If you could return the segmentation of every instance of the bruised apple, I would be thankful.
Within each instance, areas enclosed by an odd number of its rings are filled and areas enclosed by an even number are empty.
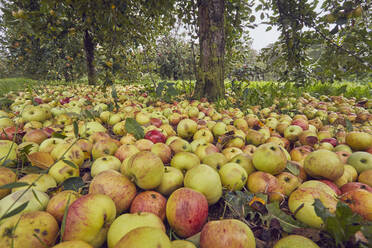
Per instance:
[[[200,231],[207,220],[208,214],[208,203],[206,197],[202,194],[192,189],[186,188],[180,188],[172,193],[167,202],[166,209],[166,216],[169,224],[175,232],[179,237],[186,238],[192,236]]]
[[[166,206],[166,202],[167,202],[166,198],[159,193],[155,191],[144,191],[136,196],[133,201],[130,208],[130,213],[145,212],[150,212],[155,214],[162,220],[166,219],[165,218]]]
[[[356,189],[358,190],[353,190],[349,191],[342,195],[341,200],[350,206],[351,209],[359,214],[367,220],[372,222],[372,192],[366,190],[360,189]]]
[[[115,246],[115,248],[127,248],[131,247],[152,248],[172,248],[171,242],[166,233],[161,230],[157,228],[151,227],[140,227],[135,229],[134,229],[127,233]]]
[[[51,198],[48,203],[46,210],[49,213],[54,216],[55,219],[60,222],[62,221],[66,207],[68,207],[76,200],[81,196],[79,193],[72,190],[65,190],[58,193]]]
[[[238,220],[234,219],[225,219],[223,220],[211,221],[206,224],[203,228],[200,235],[200,248],[223,248],[227,247],[232,248],[256,248],[255,238],[253,233],[251,229],[244,223]]]

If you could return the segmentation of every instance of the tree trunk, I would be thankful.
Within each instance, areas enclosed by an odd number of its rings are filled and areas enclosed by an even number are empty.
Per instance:
[[[225,6],[224,0],[198,0],[198,19],[199,33],[200,55],[199,66],[197,74],[197,80],[194,91],[194,97],[197,98],[206,97],[208,100],[213,101],[223,98],[225,93],[224,82],[224,66],[225,44],[224,14]]]
[[[96,72],[94,62],[94,45],[93,40],[91,36],[88,31],[88,30],[85,31],[84,42],[84,47],[86,54],[86,61],[88,73],[88,84],[91,85],[95,85],[96,83]]]

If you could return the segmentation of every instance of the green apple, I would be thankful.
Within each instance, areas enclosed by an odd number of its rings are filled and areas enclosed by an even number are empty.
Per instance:
[[[41,248],[53,246],[56,241],[59,230],[58,224],[54,217],[48,213],[43,211],[34,211],[27,213],[19,214],[11,217],[5,220],[0,226],[0,247],[12,247],[35,248]]]
[[[53,188],[57,186],[55,179],[51,176],[47,174],[27,174],[19,179],[18,182],[22,182],[30,184],[28,185],[35,184],[30,188],[43,192],[47,192],[47,190]],[[29,187],[25,186],[21,187],[13,188],[12,191],[13,192],[20,190],[24,190]],[[38,179],[38,181],[35,180]]]
[[[280,239],[274,246],[273,248],[297,248],[299,247],[304,248],[319,248],[319,246],[311,240],[310,239],[300,235],[289,235],[285,237]]]
[[[346,164],[344,166],[344,172],[342,176],[335,181],[334,182],[338,187],[342,187],[343,185],[347,183],[356,181],[358,174],[356,170],[353,166]]]
[[[117,144],[111,139],[101,139],[103,140],[99,140],[93,145],[92,150],[92,156],[94,160],[107,155],[114,155],[118,148]]]
[[[21,212],[28,212],[40,210],[44,210],[48,204],[49,198],[47,194],[43,192],[41,192],[37,190],[21,190],[10,194],[0,200],[0,218],[5,214],[15,209],[26,202],[29,201],[26,208]],[[11,208],[11,206],[15,201],[15,203]]]
[[[197,130],[193,136],[193,140],[197,140],[200,139],[206,141],[208,143],[212,143],[214,139],[213,133],[207,128],[204,128]]]
[[[91,245],[83,241],[78,240],[74,240],[72,241],[68,241],[62,242],[52,247],[53,248],[94,248]]]
[[[60,160],[51,167],[50,168],[48,172],[48,174],[52,176],[58,184],[61,183],[67,179],[73,177],[78,177],[80,173],[79,168],[75,167],[73,167],[62,160]]]
[[[318,180],[309,180],[307,181],[306,181],[300,185],[299,186],[298,188],[302,189],[305,188],[315,188],[321,190],[335,198],[337,198],[337,194],[330,186],[325,183]]]
[[[314,208],[313,204],[315,201],[315,199],[319,199],[323,204],[331,213],[335,212],[338,200],[334,197],[320,189],[314,188],[300,188],[291,193],[288,201],[288,205],[291,212],[295,213],[295,217],[302,222],[314,228],[320,228],[324,227],[323,220],[319,217],[317,215]]]
[[[223,135],[228,132],[227,127],[227,125],[223,122],[217,122],[214,126],[212,130],[214,137],[218,137],[222,135]]]
[[[336,153],[324,149],[320,149],[310,153],[306,157],[304,161],[304,168],[307,174],[315,178],[325,178],[334,181],[341,177],[344,172],[344,166]]]
[[[156,215],[152,213],[146,212],[139,213],[129,214],[124,214],[117,217],[111,225],[108,232],[107,237],[107,243],[109,248],[116,247],[117,243],[128,233],[133,230],[139,227],[152,227],[160,230],[165,234],[165,227],[161,219]]]
[[[222,166],[222,167],[219,171],[219,173],[221,180],[222,185],[230,191],[232,191],[241,190],[244,186],[246,182],[248,177],[247,173],[243,167],[236,163],[235,163],[230,162],[226,164]]]
[[[98,193],[102,194],[107,195],[114,201],[116,208],[118,214],[123,213],[122,212],[127,210],[130,206],[130,205],[137,193],[136,187],[127,177],[123,175],[119,172],[114,170],[107,170],[102,172],[95,176],[90,184],[89,189],[89,193]]]
[[[252,157],[252,161],[254,166],[257,170],[269,173],[274,175],[278,174],[283,171],[286,167],[287,161],[287,157],[280,146],[276,144],[272,143],[267,143],[258,147],[256,151],[254,153]]]
[[[115,220],[116,214],[116,209],[115,204],[110,197],[102,194],[87,194],[74,201],[70,206],[66,217],[65,228],[62,238],[63,241],[77,240],[81,240],[86,242],[97,248],[101,247],[105,241],[107,236],[107,232],[111,224]]]
[[[171,139],[172,137],[167,140],[171,140],[170,144],[169,142],[169,147],[171,148],[174,153],[182,152],[191,152],[192,150],[192,148],[189,142],[183,139],[179,138]]]
[[[366,170],[359,174],[358,181],[359,182],[364,183],[370,186],[371,188],[372,186],[372,169],[368,169],[370,170]]]
[[[296,125],[289,125],[284,131],[284,137],[290,141],[294,142],[294,141],[298,140],[299,137],[303,131],[303,130],[300,126]]]
[[[193,136],[197,130],[197,124],[194,120],[188,119],[184,119],[180,121],[177,126],[177,133],[179,137],[186,139],[193,137]]]
[[[127,176],[136,183],[136,185],[143,189],[147,190],[149,189],[153,189],[157,187],[161,184],[164,173],[164,165],[161,159],[153,153],[146,151],[142,151],[136,154],[129,157],[124,169],[121,170]]]
[[[266,139],[265,138],[264,134],[263,134],[256,130],[251,129],[247,132],[246,139],[246,140],[248,144],[252,144],[256,146],[258,146],[264,143]]]
[[[222,166],[228,162],[227,158],[221,153],[217,152],[208,155],[203,158],[202,163],[210,166],[216,170],[219,171],[222,167]]]
[[[107,132],[107,130],[103,125],[98,122],[94,121],[90,122],[84,123],[84,125],[80,126],[79,130],[79,134],[83,137],[88,137],[94,133],[99,132]]]
[[[43,109],[37,106],[31,106],[29,107],[24,109],[22,113],[22,117],[26,122],[35,121],[43,122],[44,121],[47,119],[47,115]]]
[[[200,164],[187,171],[185,175],[184,182],[184,186],[195,190],[203,194],[207,199],[209,206],[215,203],[221,198],[222,194],[222,185],[220,177],[217,171],[212,168],[208,165]]]
[[[353,152],[349,157],[347,161],[347,164],[351,165],[357,170],[358,174],[359,174],[367,170],[368,170],[372,169],[372,154],[365,152]]]
[[[41,143],[39,147],[39,151],[43,152],[47,152],[50,153],[54,149],[56,145],[62,143],[66,143],[63,139],[57,138],[48,138]]]
[[[288,196],[297,188],[301,185],[301,179],[291,173],[287,172],[283,172],[279,174],[275,177],[278,179],[279,184],[283,185],[284,193],[287,197]]]
[[[119,171],[120,169],[121,163],[119,159],[114,156],[110,155],[107,155],[100,157],[94,161],[91,167],[91,176],[94,177],[100,173],[100,172],[112,169],[113,170]]]
[[[13,161],[17,159],[17,149],[18,145],[17,144],[12,142],[13,141],[5,140],[0,140],[0,166],[3,165],[8,165],[6,166],[13,165]]]
[[[138,247],[145,248],[171,248],[171,242],[167,235],[161,230],[157,228],[151,227],[139,227],[129,232],[119,241],[115,247],[116,248]]]
[[[346,135],[346,144],[350,146],[353,150],[360,151],[366,150],[371,147],[372,147],[372,135],[368,133],[364,132],[359,132],[353,131],[355,132],[351,132]]]
[[[0,117],[0,130],[2,130],[8,127],[12,127],[16,125],[15,124],[13,120],[9,118]]]
[[[72,162],[77,166],[79,167],[83,164],[84,160],[84,154],[82,150],[79,146],[66,143],[59,143],[58,145],[57,143],[51,153],[52,158],[56,161],[62,159],[62,157],[66,160],[68,160]]]
[[[180,170],[184,173],[185,173],[192,168],[200,164],[200,160],[198,156],[193,153],[189,152],[179,152],[175,154],[171,160],[170,164],[171,166]]]
[[[164,166],[164,174],[162,178],[162,180],[160,184],[155,190],[166,196],[168,196],[174,191],[181,187],[182,187],[184,178],[182,171],[180,169],[168,166]]]
[[[196,248],[196,246],[192,242],[184,240],[173,240],[171,243],[171,248]]]

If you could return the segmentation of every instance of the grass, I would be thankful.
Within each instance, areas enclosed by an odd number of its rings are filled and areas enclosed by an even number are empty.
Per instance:
[[[2,96],[7,93],[11,91],[17,91],[23,89],[24,89],[30,86],[32,87],[36,85],[38,81],[26,78],[2,78],[4,79],[0,79],[0,96]]]

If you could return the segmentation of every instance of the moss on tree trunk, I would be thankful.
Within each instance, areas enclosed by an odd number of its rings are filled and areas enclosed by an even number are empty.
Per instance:
[[[86,60],[88,75],[88,84],[91,85],[95,85],[96,83],[96,72],[94,62],[94,45],[93,40],[88,30],[85,31],[84,42],[84,47],[86,55]]]

